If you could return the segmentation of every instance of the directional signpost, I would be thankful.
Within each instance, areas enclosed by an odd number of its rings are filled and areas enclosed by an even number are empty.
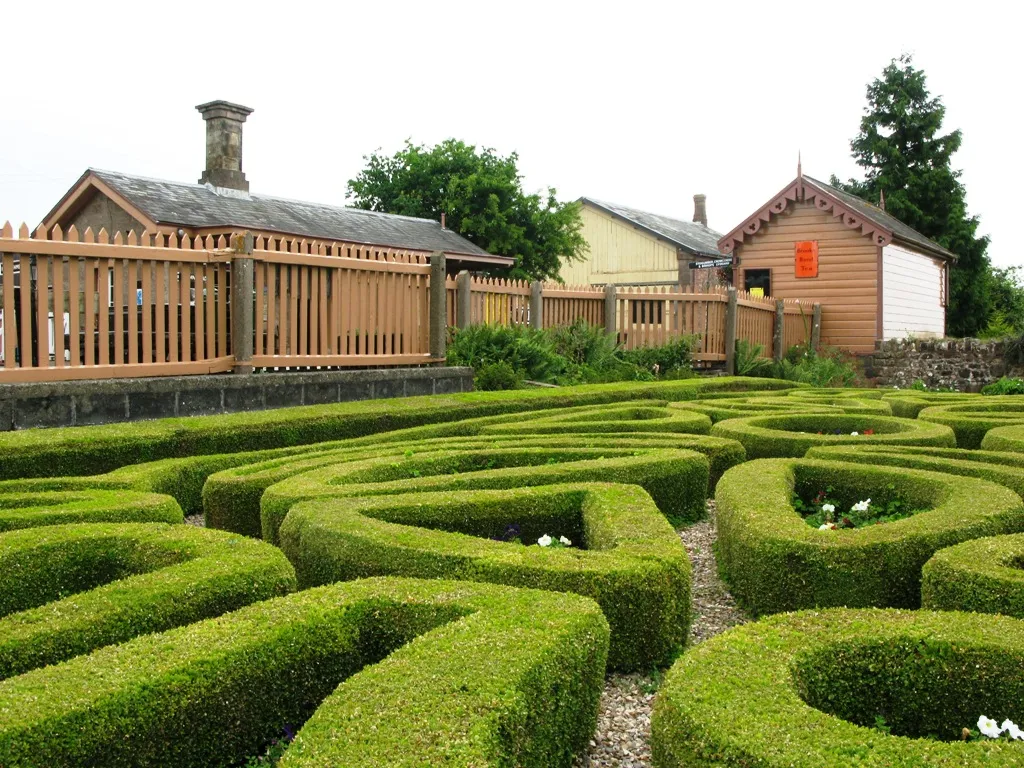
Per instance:
[[[732,258],[720,258],[711,260],[703,261],[689,262],[689,269],[701,269],[720,268],[730,266],[732,265]]]

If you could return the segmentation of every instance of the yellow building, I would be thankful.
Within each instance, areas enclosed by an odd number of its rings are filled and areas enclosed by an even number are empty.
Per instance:
[[[582,232],[590,248],[584,259],[561,267],[561,278],[569,285],[600,285],[613,284],[622,286],[687,285],[695,284],[699,287],[712,282],[724,282],[717,269],[690,270],[690,262],[703,262],[724,257],[717,244],[722,235],[707,226],[705,195],[694,195],[695,208],[693,221],[689,222],[584,197],[579,200],[582,205]]]

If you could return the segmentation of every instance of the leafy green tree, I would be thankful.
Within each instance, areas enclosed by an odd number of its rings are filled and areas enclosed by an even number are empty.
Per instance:
[[[517,166],[518,154],[502,157],[488,148],[480,149],[450,138],[432,148],[406,142],[404,148],[391,156],[375,153],[365,157],[366,166],[355,179],[348,182],[348,197],[358,208],[439,220],[442,212],[446,214],[448,227],[490,253],[514,257],[516,261],[511,277],[534,279],[558,279],[561,263],[581,259],[588,246],[581,233],[580,206],[576,203],[558,203],[554,188],[548,188],[545,196],[524,193]]]
[[[881,76],[867,87],[867,107],[861,120],[860,133],[851,142],[852,154],[858,165],[865,169],[865,178],[842,183],[833,175],[832,183],[876,205],[884,192],[886,211],[960,257],[950,274],[951,287],[947,315],[947,333],[956,336],[973,336],[986,327],[993,308],[989,275],[988,236],[978,236],[979,218],[968,214],[965,188],[960,179],[962,172],[951,167],[952,156],[963,143],[960,130],[941,133],[945,110],[941,98],[930,96],[924,72],[913,67],[911,55],[903,55],[886,66]]]

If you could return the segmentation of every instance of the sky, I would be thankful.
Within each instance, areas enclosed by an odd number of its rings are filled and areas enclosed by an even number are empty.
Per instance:
[[[180,181],[196,181],[204,168],[205,128],[194,105],[221,98],[254,108],[245,126],[243,167],[253,192],[344,205],[346,185],[373,151],[395,152],[406,139],[429,145],[451,137],[506,153],[516,152],[527,191],[555,188],[562,201],[586,196],[690,220],[694,193],[706,193],[710,227],[726,233],[795,177],[798,152],[806,174],[822,179],[858,175],[848,148],[865,107],[865,88],[893,57],[909,52],[947,108],[945,128],[963,130],[963,147],[954,157],[996,266],[1022,265],[1015,183],[1024,176],[1020,139],[1024,109],[1016,91],[1023,67],[1018,20],[1010,2],[890,2],[853,6],[847,3],[643,2],[400,3],[396,2],[177,2],[173,3],[16,3],[4,8],[6,96],[0,106],[0,219],[35,226],[88,166]]]

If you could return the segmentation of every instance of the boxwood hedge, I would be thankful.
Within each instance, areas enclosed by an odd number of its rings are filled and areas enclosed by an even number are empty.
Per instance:
[[[594,409],[587,413],[576,412],[526,420],[519,418],[510,419],[504,423],[489,425],[481,430],[481,434],[516,434],[619,433],[642,432],[648,433],[671,432],[708,435],[712,421],[702,414],[661,407],[632,405],[627,407],[603,408]]]
[[[988,431],[982,441],[981,447],[987,450],[1013,452],[1024,452],[1024,425],[1018,426],[1008,426],[996,427]]]
[[[467,582],[369,579],[323,587],[259,603],[223,616],[132,641],[0,682],[0,765],[64,767],[89,765],[185,767],[240,764],[289,726],[302,726],[279,766],[286,768],[309,766],[510,766],[567,768],[593,732],[605,668],[609,628],[596,603],[580,596]]]
[[[982,480],[920,470],[805,459],[751,461],[728,470],[716,489],[719,568],[738,602],[754,614],[767,614],[804,608],[835,606],[917,607],[920,603],[921,568],[937,550],[970,539],[1024,530],[1024,501],[1007,488]],[[805,499],[831,487],[830,497],[844,507],[867,497],[883,503],[897,497],[909,509],[924,510],[905,519],[861,528],[820,531],[809,526],[791,504],[794,491]]]
[[[889,404],[895,416],[907,418],[916,418],[922,409],[932,406],[964,402],[980,399],[980,395],[965,393],[941,393],[911,390],[882,390],[884,394],[882,399]]]
[[[856,414],[808,414],[782,414],[732,419],[716,423],[712,428],[712,435],[736,440],[743,445],[749,458],[802,457],[810,447],[845,444],[867,445],[888,444],[945,446],[952,447],[956,445],[952,429],[943,425],[893,417]],[[874,434],[863,434],[869,430]]]
[[[930,406],[921,410],[917,418],[921,421],[950,426],[956,435],[957,446],[968,449],[976,449],[982,447],[983,439],[988,431],[997,427],[1024,424],[1024,402],[1018,397],[987,397],[983,399],[946,405]]]
[[[652,718],[652,749],[655,768],[762,766],[766,768],[846,768],[851,765],[880,768],[1015,766],[1021,763],[1020,745],[1006,740],[959,741],[962,728],[975,728],[980,715],[1020,722],[1024,697],[1024,623],[1006,617],[922,611],[836,609],[776,616],[736,628],[696,646],[675,664],[660,688]],[[880,716],[891,733],[874,727]]]
[[[0,483],[0,531],[81,522],[153,522],[182,523],[183,511],[175,500],[161,494],[119,490],[107,490],[87,487],[88,480],[43,486],[36,484],[14,484]]]
[[[933,610],[966,611],[982,613],[997,613],[1024,619],[1024,535],[1016,534],[983,538],[940,550],[924,566],[922,580],[922,606]]]
[[[690,562],[679,537],[642,488],[626,485],[578,483],[496,491],[470,491],[346,499],[300,504],[290,510],[280,530],[280,545],[297,570],[300,587],[386,575],[481,581],[575,593],[595,598],[612,628],[608,662],[612,669],[636,671],[670,663],[686,643],[690,622]],[[575,545],[561,550],[536,546],[539,536],[568,537]],[[511,525],[516,526],[517,542],[501,541]]]
[[[78,524],[33,528],[0,534],[0,679],[145,634],[187,624],[291,591],[296,587],[293,567],[278,549],[246,537],[181,525],[151,524]]]

